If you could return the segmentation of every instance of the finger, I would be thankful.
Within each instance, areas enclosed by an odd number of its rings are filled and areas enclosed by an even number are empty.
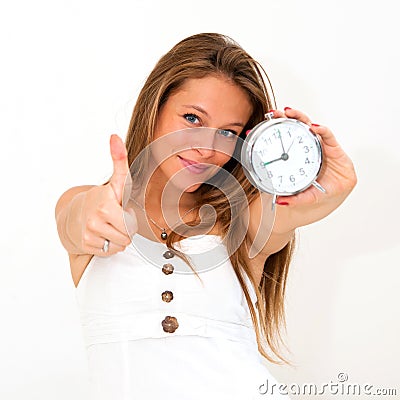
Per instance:
[[[282,111],[278,110],[270,110],[269,113],[273,113],[273,117],[276,118],[280,118],[285,117],[285,115]]]
[[[131,239],[129,235],[121,233],[120,231],[116,229],[112,226],[108,224],[106,224],[106,226],[102,230],[101,237],[99,237],[96,241],[97,243],[93,245],[97,247],[102,247],[104,243],[104,239],[106,238],[107,239],[116,245],[121,246],[128,246],[131,241]]]
[[[98,209],[98,214],[96,218],[93,218],[87,222],[87,230],[98,236],[104,236],[105,232],[110,235],[110,231],[104,231],[110,226],[121,235],[131,237],[137,232],[138,228],[136,213],[131,209],[124,211],[121,206],[117,207],[106,207]]]
[[[109,242],[108,251],[106,252],[103,251],[103,247],[104,245],[105,239],[103,239],[102,244],[96,247],[92,247],[88,246],[83,249],[88,253],[86,254],[91,254],[102,257],[106,257],[115,254],[119,252],[124,251],[127,246],[123,246],[117,245],[111,241]]]
[[[125,212],[120,205],[112,208],[106,207],[98,210],[99,215],[102,222],[97,226],[92,226],[91,228],[94,232],[103,233],[107,226],[108,225],[112,226],[113,228],[121,234],[130,237],[136,233],[138,229],[138,225],[137,221],[136,214],[133,209],[127,209]]]
[[[293,195],[289,196],[278,196],[276,200],[276,204],[279,206],[284,207],[292,207],[296,205],[297,201],[297,195]]]
[[[123,198],[125,185],[127,185],[127,187],[131,187],[131,177],[129,169],[128,161],[127,152],[125,145],[122,140],[118,135],[113,134],[110,138],[110,151],[113,162],[113,174],[110,180],[110,184],[115,194],[117,201],[121,206]]]
[[[300,111],[289,107],[285,107],[284,112],[286,117],[296,119],[310,126],[312,124],[310,119],[307,115]]]
[[[302,192],[295,195],[285,196],[278,196],[276,202],[277,206],[288,207],[295,207],[299,205],[303,205],[318,204],[318,194],[315,188],[310,187]]]
[[[317,124],[312,124],[310,128],[311,132],[320,136],[324,144],[334,147],[339,146],[339,145],[332,131],[328,128],[324,126],[321,126]]]
[[[111,241],[115,244],[119,246],[125,246],[129,244],[131,240],[130,236],[126,233],[121,232],[113,226],[107,223],[97,223],[93,228],[92,226],[85,232],[84,239],[84,245],[97,248],[101,248],[104,243],[104,239],[106,238]]]

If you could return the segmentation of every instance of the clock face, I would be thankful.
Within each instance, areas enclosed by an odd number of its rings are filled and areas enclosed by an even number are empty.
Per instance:
[[[279,195],[291,195],[299,192],[309,187],[316,178],[320,170],[322,153],[319,141],[315,135],[310,132],[308,126],[296,120],[288,119],[278,119],[257,125],[249,141],[251,150],[249,154],[253,180],[262,190]]]

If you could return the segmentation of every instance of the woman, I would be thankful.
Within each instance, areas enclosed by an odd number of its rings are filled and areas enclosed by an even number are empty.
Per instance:
[[[88,351],[90,370],[96,398],[210,398],[249,399],[261,396],[260,385],[275,383],[262,362],[262,357],[274,362],[285,360],[279,351],[280,336],[279,329],[284,321],[284,298],[286,278],[293,248],[295,228],[321,220],[341,204],[357,182],[352,162],[342,150],[329,129],[315,124],[302,112],[288,108],[277,111],[265,85],[261,67],[233,40],[220,34],[198,34],[183,40],[162,57],[149,76],[139,96],[133,112],[125,143],[115,134],[110,137],[110,150],[114,165],[113,177],[103,185],[72,188],[62,195],[56,206],[57,225],[60,238],[69,255],[73,280],[76,286]],[[308,124],[312,132],[320,136],[325,158],[319,181],[328,193],[321,193],[313,187],[295,196],[278,198],[275,221],[268,206],[268,195],[259,193],[247,180],[240,164],[224,146],[219,150],[199,142],[206,141],[211,128],[232,142],[244,139],[247,131],[263,120],[269,110],[276,117],[288,116]],[[219,188],[207,181],[223,172],[234,178],[236,185]],[[207,203],[213,207],[215,219],[205,225],[205,229],[196,230],[205,219],[199,208]],[[185,145],[171,149],[180,139],[179,132],[183,133]],[[248,202],[237,201],[241,190]],[[276,389],[270,398],[281,398]],[[249,256],[249,248],[256,249],[255,256]],[[222,255],[222,261],[216,269],[216,259]],[[198,267],[204,260],[206,267]],[[183,273],[192,270],[194,274]]]

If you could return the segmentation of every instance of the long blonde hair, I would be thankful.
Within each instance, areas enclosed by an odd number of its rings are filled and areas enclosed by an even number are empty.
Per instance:
[[[240,135],[244,140],[246,131],[264,119],[265,112],[275,107],[273,92],[269,93],[263,75],[267,76],[260,65],[229,37],[214,32],[195,35],[182,40],[160,59],[148,77],[138,97],[131,119],[126,139],[129,166],[131,165],[145,147],[152,142],[158,116],[161,107],[172,93],[178,90],[187,79],[200,78],[210,75],[223,75],[243,89],[248,95],[253,108],[252,115]],[[276,363],[287,362],[278,349],[282,343],[281,328],[285,325],[284,310],[284,298],[288,269],[293,250],[294,238],[284,248],[266,259],[260,285],[256,284],[248,264],[247,251],[244,239],[238,247],[233,246],[234,237],[229,237],[229,232],[234,232],[238,229],[232,229],[232,224],[236,224],[239,229],[240,220],[231,217],[241,210],[232,210],[229,203],[217,187],[203,183],[198,190],[201,204],[209,204],[215,209],[223,234],[227,234],[228,251],[236,275],[243,289],[255,329],[259,351],[268,360]],[[240,164],[233,158],[223,167],[236,178],[245,192],[249,205],[259,193],[247,179]],[[243,272],[247,274],[254,287],[257,297],[256,306],[260,316],[259,322],[243,277]],[[181,235],[173,231],[168,237],[166,244],[173,251],[173,243],[181,239]],[[139,167],[134,172],[138,179],[144,173]],[[263,336],[273,355],[265,348]],[[194,225],[198,219],[187,224]],[[235,251],[229,252],[229,246]]]

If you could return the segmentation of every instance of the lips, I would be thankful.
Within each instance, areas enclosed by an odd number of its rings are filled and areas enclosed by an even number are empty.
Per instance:
[[[193,173],[199,174],[205,172],[209,167],[210,166],[206,164],[202,164],[195,161],[186,159],[181,157],[182,156],[178,156],[179,159],[182,165],[189,171]]]

